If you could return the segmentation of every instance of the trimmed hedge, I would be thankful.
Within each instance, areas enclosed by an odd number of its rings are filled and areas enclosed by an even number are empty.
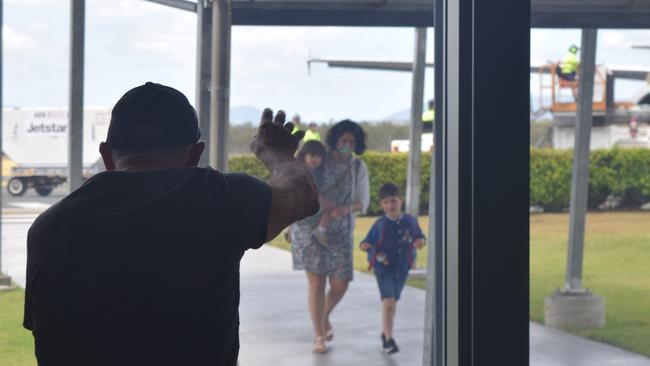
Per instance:
[[[622,208],[637,208],[642,204],[650,201],[650,149],[620,149],[596,150],[590,155],[589,209],[595,209],[610,196],[620,197]],[[573,152],[568,150],[531,149],[530,164],[530,204],[542,206],[546,211],[562,211],[569,206]],[[368,214],[377,214],[381,212],[378,202],[378,189],[383,183],[392,182],[401,187],[404,196],[405,192],[408,154],[402,153],[389,153],[367,152],[360,157],[365,161],[369,170],[371,202]],[[264,180],[269,179],[269,172],[252,156],[232,156],[229,163],[231,171],[241,171]],[[430,165],[431,157],[430,153],[422,153],[421,201],[420,211],[425,214],[428,210]]]
[[[387,182],[392,182],[398,185],[402,191],[402,195],[405,195],[408,153],[384,153],[368,151],[360,157],[367,164],[369,173],[371,202],[368,210],[368,214],[378,214],[382,212],[378,202],[378,191],[381,185]],[[263,180],[267,180],[270,175],[264,166],[256,159],[252,156],[248,155],[232,156],[229,161],[229,170],[235,172],[235,171],[244,172]],[[421,200],[420,211],[424,213],[428,212],[429,190],[430,163],[431,157],[431,153],[422,153]]]
[[[606,200],[607,196],[613,196],[621,199],[621,208],[637,208],[644,203],[650,201],[650,150],[641,148],[631,149],[621,149],[616,148],[593,151],[590,157],[589,199],[588,204],[589,208],[595,209]],[[573,154],[572,150],[561,151],[549,149],[531,149],[530,191],[530,204],[542,206],[549,211],[558,211],[567,208],[569,204]]]
[[[406,191],[406,186],[408,155],[407,153],[389,153],[367,152],[360,157],[368,165],[370,192],[370,205],[368,211],[369,214],[380,214],[382,211],[379,205],[378,193],[379,189],[384,183],[391,182],[399,186],[403,197],[405,197]],[[421,189],[420,202],[420,213],[428,213],[429,191],[429,185],[431,153],[423,153],[421,157],[421,173],[420,185]]]
[[[229,171],[234,172],[242,172],[248,174],[264,181],[267,181],[270,177],[270,173],[266,167],[258,160],[252,155],[235,155],[230,157],[228,163],[228,167]]]

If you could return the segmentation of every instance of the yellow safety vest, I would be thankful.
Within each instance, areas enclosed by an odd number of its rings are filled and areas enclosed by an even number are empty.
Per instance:
[[[560,69],[562,74],[570,74],[578,71],[579,60],[577,56],[577,55],[571,52],[568,52],[564,57],[561,62]]]
[[[317,141],[321,141],[321,137],[319,132],[313,132],[313,131],[308,129],[305,134],[303,141],[310,141],[312,140]]]
[[[300,128],[296,125],[294,125],[294,129],[292,130],[292,134],[295,134],[300,131]]]
[[[433,123],[435,119],[435,111],[434,109],[430,109],[430,110],[425,111],[422,116],[422,122],[425,123]]]

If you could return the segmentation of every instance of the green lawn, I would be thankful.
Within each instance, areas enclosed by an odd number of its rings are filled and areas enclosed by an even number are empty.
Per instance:
[[[650,356],[650,213],[589,213],[587,220],[583,273],[583,285],[595,294],[605,298],[606,324],[604,328],[573,332],[580,335],[605,342],[636,352]],[[566,245],[568,234],[568,214],[546,214],[531,216],[531,319],[543,323],[545,297],[564,284],[564,277],[566,265]]]
[[[584,265],[584,285],[595,293],[606,298],[606,327],[573,333],[615,345],[629,350],[650,356],[650,213],[590,213],[588,217]],[[545,214],[531,216],[531,310],[531,320],[543,323],[544,298],[563,285],[566,262],[566,242],[568,234],[568,214]],[[23,290],[0,292],[0,365],[5,366],[32,366],[36,364],[33,354],[33,340],[31,334],[21,327],[22,318]],[[358,218],[355,236],[355,244],[361,240],[374,220],[373,218]],[[361,271],[367,268],[365,253],[355,248],[355,267]],[[418,252],[418,267],[424,267],[426,263],[426,248]],[[271,244],[288,249],[289,245],[279,237]],[[413,286],[424,287],[424,280],[410,281]],[[420,218],[420,225],[426,229],[427,218]]]
[[[34,356],[33,338],[31,333],[22,327],[23,304],[24,294],[23,290],[17,289],[4,292],[0,292],[0,364],[3,366],[36,366],[36,360]]]

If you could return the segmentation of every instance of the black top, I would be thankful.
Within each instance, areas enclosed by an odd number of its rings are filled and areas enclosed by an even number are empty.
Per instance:
[[[29,230],[24,327],[33,331],[39,365],[235,365],[238,353],[239,262],[245,250],[259,247],[264,243],[271,200],[271,190],[265,183],[244,174],[222,174],[211,169],[190,168],[129,172],[103,172],[90,179],[80,188],[40,215]]]

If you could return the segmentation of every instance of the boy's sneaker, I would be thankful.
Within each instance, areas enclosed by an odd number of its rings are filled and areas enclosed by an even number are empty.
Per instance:
[[[392,338],[385,341],[383,351],[384,349],[384,353],[388,355],[393,354],[399,352],[399,349],[394,339]]]

